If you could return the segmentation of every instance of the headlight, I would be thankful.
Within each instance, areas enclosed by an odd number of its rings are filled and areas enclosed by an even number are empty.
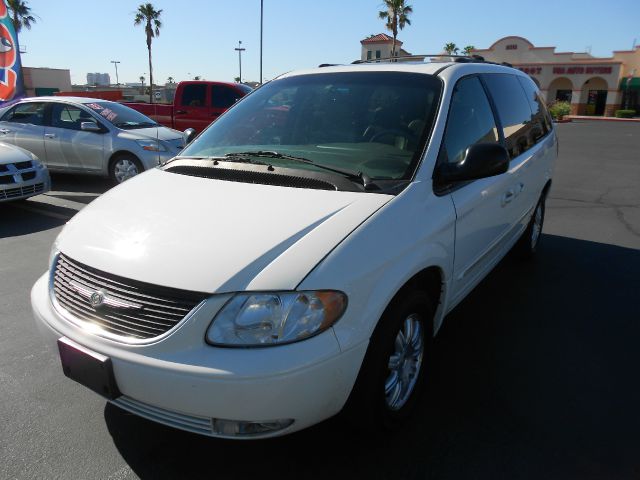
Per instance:
[[[343,314],[347,305],[347,296],[342,292],[326,290],[327,291],[275,292],[243,293],[236,294],[221,310],[214,319],[207,332],[206,340],[213,345],[238,347],[267,346],[289,343],[305,339],[324,331],[335,323]]]
[[[34,168],[40,169],[44,168],[44,166],[37,156],[35,154],[31,153],[30,154],[30,155],[32,159],[32,163]]]
[[[152,140],[136,140],[136,141],[143,149],[144,150],[158,152],[163,152],[168,150],[160,143],[156,141]]]

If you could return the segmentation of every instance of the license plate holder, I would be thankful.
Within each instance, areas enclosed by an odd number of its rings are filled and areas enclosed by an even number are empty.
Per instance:
[[[67,377],[77,382],[110,400],[117,399],[121,395],[115,379],[111,358],[89,350],[64,337],[57,341],[63,372]]]

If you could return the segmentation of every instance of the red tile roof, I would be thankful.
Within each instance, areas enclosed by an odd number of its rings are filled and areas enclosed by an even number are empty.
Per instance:
[[[361,44],[386,43],[392,43],[394,38],[390,36],[383,33],[379,33],[381,34],[373,35],[362,40],[361,39]],[[402,45],[402,42],[396,38],[396,45]]]

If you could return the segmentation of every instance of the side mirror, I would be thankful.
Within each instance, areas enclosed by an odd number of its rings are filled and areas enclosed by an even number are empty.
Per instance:
[[[508,152],[504,146],[496,143],[480,143],[469,146],[463,161],[453,164],[443,163],[438,170],[437,179],[439,183],[450,183],[462,181],[466,181],[498,175],[504,173],[508,170],[510,160]]]
[[[185,147],[193,141],[197,135],[197,132],[192,128],[187,128],[183,133],[184,145]]]
[[[84,131],[97,132],[101,132],[102,130],[100,126],[95,122],[88,121],[90,122],[81,122],[80,127],[81,130]]]

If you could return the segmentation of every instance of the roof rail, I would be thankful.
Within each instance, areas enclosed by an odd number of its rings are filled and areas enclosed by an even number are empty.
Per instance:
[[[404,56],[388,57],[364,60],[356,60],[351,63],[354,64],[375,63],[384,62],[396,62],[400,60],[413,59],[421,59],[430,58],[432,63],[443,62],[448,62],[452,61],[456,63],[481,63],[507,66],[512,68],[512,65],[505,62],[499,63],[487,61],[481,55],[450,55],[446,53],[440,53],[436,54],[419,54]]]
[[[325,63],[318,65],[318,68],[330,67],[335,66],[341,66],[341,64],[336,64]]]

